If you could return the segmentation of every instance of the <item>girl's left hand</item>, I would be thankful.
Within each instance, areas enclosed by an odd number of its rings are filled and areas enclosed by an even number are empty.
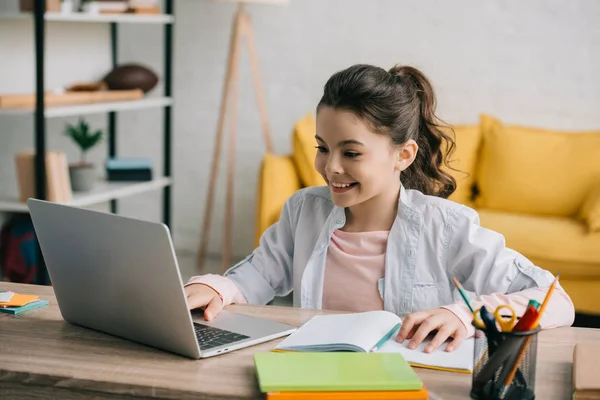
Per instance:
[[[446,346],[446,351],[452,351],[459,347],[468,334],[466,328],[460,319],[452,312],[443,308],[414,312],[403,319],[402,326],[397,337],[397,341],[401,343],[407,339],[412,339],[408,346],[410,349],[414,349],[433,331],[438,330],[435,336],[424,350],[427,353],[434,351],[450,337],[454,339]]]

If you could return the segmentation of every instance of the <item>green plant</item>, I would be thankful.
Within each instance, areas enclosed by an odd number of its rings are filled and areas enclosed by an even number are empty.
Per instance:
[[[103,133],[101,130],[97,130],[91,133],[89,125],[86,121],[80,118],[76,125],[68,124],[67,125],[65,134],[72,139],[79,148],[81,152],[81,156],[80,160],[81,164],[86,164],[86,153],[95,146],[102,140]]]

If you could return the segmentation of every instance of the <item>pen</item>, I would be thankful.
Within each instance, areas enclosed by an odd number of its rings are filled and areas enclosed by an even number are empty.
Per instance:
[[[402,326],[399,322],[371,349],[371,352],[375,352],[387,341],[391,338],[396,331]]]
[[[458,290],[460,294],[466,303],[472,314],[473,312],[474,314],[474,310],[471,305],[462,286],[458,280],[454,277],[452,279]]]

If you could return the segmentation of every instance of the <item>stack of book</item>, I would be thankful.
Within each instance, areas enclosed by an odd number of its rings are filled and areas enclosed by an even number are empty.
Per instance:
[[[395,353],[362,353],[340,352],[325,353],[313,352],[268,352],[255,354],[255,363],[260,390],[266,394],[267,400],[288,400],[303,399],[336,400],[365,399],[377,400],[390,399],[417,400],[428,399],[428,393],[421,380],[401,354]]]
[[[106,160],[106,175],[108,181],[147,181],[152,180],[152,161],[145,158],[110,158]]]
[[[19,294],[9,291],[4,292],[0,292],[0,312],[18,315],[48,305],[48,301],[44,300],[40,300],[38,296],[34,295]]]
[[[159,0],[96,0],[99,12],[104,14],[123,13],[150,14],[158,14],[160,11],[160,5]]]
[[[68,165],[65,153],[57,151],[48,151],[45,153],[46,187],[47,188],[46,199],[49,201],[61,203],[69,203],[72,198],[72,191]],[[16,154],[15,159],[15,165],[17,173],[20,202],[26,202],[29,197],[36,197],[35,192],[35,183],[36,179],[35,172],[35,155],[34,151],[27,151]]]

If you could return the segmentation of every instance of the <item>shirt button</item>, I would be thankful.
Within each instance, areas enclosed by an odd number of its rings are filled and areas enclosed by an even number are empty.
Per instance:
[[[409,256],[413,257],[415,253],[416,252],[412,249],[411,248],[408,252]]]

